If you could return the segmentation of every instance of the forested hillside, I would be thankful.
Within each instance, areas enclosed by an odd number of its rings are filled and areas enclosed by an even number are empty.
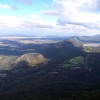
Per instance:
[[[52,100],[98,100],[100,97],[99,95],[100,91],[100,58],[100,53],[95,52],[87,52],[85,51],[83,46],[83,42],[81,42],[77,39],[75,38],[71,38],[64,41],[62,41],[55,43],[43,44],[39,45],[35,44],[27,45],[22,44],[20,45],[26,48],[27,47],[27,52],[22,52],[22,47],[19,47],[20,49],[21,54],[13,59],[14,60],[10,60],[9,67],[9,69],[4,70],[0,70],[0,92],[1,90],[0,99],[3,100],[12,100],[10,99],[17,100],[15,99],[24,100],[22,99],[27,100],[27,99],[32,100],[32,99],[37,100],[47,100],[45,99]],[[31,53],[30,50],[29,48],[31,48]],[[35,47],[35,51],[33,50]]]

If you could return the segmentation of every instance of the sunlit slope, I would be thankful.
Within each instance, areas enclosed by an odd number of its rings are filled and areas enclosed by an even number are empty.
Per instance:
[[[16,56],[8,56],[0,55],[0,70],[9,70],[10,68],[11,63],[18,57]]]
[[[31,67],[36,65],[39,64],[43,63],[44,62],[48,60],[42,55],[38,53],[27,53],[25,54],[24,54],[14,61],[15,62],[11,63],[15,65],[21,62],[26,62],[30,67],[31,65]]]

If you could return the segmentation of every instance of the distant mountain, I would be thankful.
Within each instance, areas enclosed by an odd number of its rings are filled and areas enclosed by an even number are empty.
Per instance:
[[[71,38],[75,38],[79,40],[79,41],[88,42],[100,42],[100,34],[92,36],[75,36]]]
[[[74,46],[77,47],[81,48],[82,47],[82,43],[79,41],[81,40],[79,40],[75,37],[71,37],[73,38],[69,38],[68,41],[71,41],[69,42],[73,43]]]
[[[65,41],[60,42],[53,44],[49,45],[41,50],[40,53],[46,57],[47,58],[51,58],[66,57],[73,57],[77,55],[83,55],[84,53],[84,52],[81,48],[81,43],[80,42],[75,40],[71,41],[72,40],[67,40]]]
[[[65,41],[57,42],[59,43],[48,44],[42,45],[40,49],[39,47],[38,53],[26,53],[19,57],[14,59],[11,65],[12,69],[8,71],[1,71],[0,74],[0,89],[1,93],[0,96],[0,100],[17,100],[21,99],[40,100],[79,100],[99,100],[100,94],[100,53],[92,53],[83,51],[82,44],[83,42],[87,42],[87,41],[91,42],[93,38],[94,40],[100,35],[92,37],[87,37],[83,36],[79,37],[78,36],[70,38]],[[34,66],[35,67],[30,67],[30,66]],[[34,49],[34,45],[30,45],[33,46]]]

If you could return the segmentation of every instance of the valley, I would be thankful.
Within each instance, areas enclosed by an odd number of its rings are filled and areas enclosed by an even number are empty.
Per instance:
[[[16,37],[10,38],[4,37],[0,39],[0,90],[1,92],[0,96],[0,100],[11,100],[11,99],[15,100],[19,98],[21,99],[19,100],[26,100],[30,98],[29,100],[47,100],[45,99],[52,100],[95,100],[93,99],[98,100],[100,91],[100,60],[100,50],[99,46],[94,46],[88,45],[88,44],[95,43],[95,41],[90,43],[84,40],[84,41],[79,39],[80,37],[61,38],[53,37],[55,38],[44,38],[37,37],[39,38],[33,37]],[[83,46],[85,45],[83,44],[87,44],[87,45]]]
[[[96,47],[100,46],[100,43],[86,43],[88,44],[83,44],[84,47]]]
[[[41,49],[42,49],[52,44],[53,43],[57,43],[57,42],[62,40],[57,39],[59,40],[49,38],[48,40],[48,38],[34,37],[1,37],[0,42],[0,70],[6,70],[10,69],[11,64],[21,56],[28,53],[37,53],[41,51]]]
[[[100,24],[100,10],[99,3],[100,5],[100,0],[0,0],[0,100],[100,100]]]

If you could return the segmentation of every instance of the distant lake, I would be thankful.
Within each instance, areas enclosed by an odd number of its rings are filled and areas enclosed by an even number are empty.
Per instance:
[[[100,46],[100,43],[87,43],[82,45],[85,46],[96,47]]]

